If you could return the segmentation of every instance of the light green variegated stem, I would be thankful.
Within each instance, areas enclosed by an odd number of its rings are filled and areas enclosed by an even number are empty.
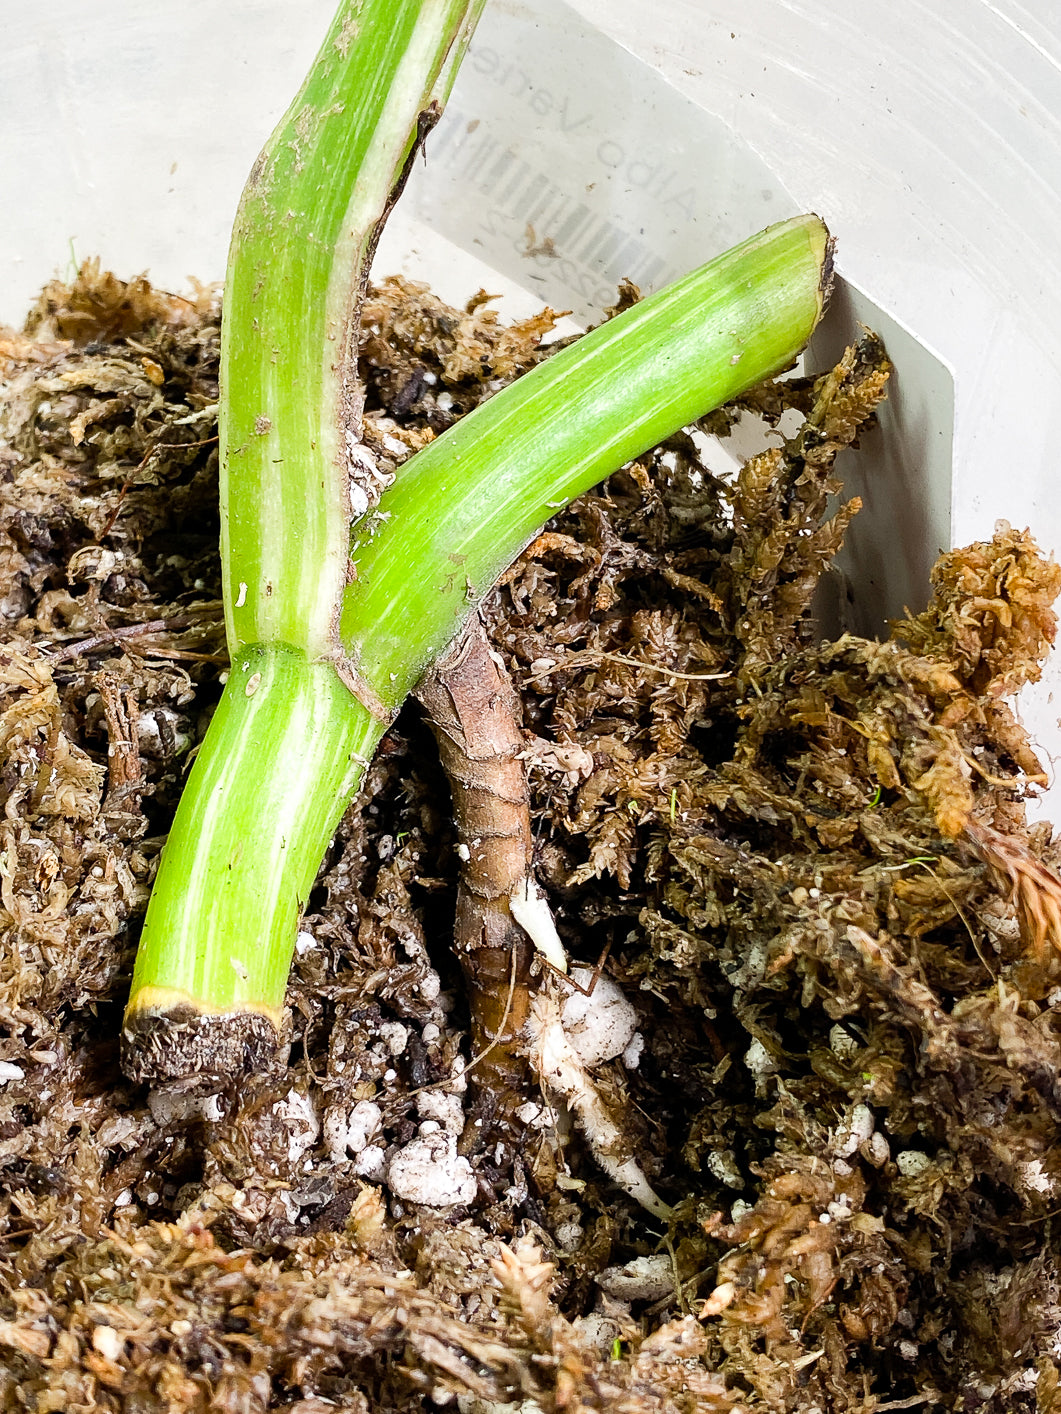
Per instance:
[[[282,642],[303,648],[314,658],[335,652],[334,625],[348,566],[350,453],[359,436],[361,405],[355,357],[361,292],[375,235],[414,142],[420,116],[443,102],[483,0],[347,0],[340,8],[302,89],[266,145],[244,190],[234,228],[226,282],[221,358],[220,451],[223,567],[227,626],[231,651],[244,644]]]
[[[329,662],[313,662],[297,649],[278,645],[240,650],[186,789],[152,895],[146,932],[163,925],[166,948],[141,947],[136,974],[140,1007],[162,1012],[208,998],[212,1009],[224,1013],[260,1012],[278,1027],[296,927],[321,860],[322,846],[334,832],[337,803],[351,798],[385,728],[351,697]]]
[[[410,460],[380,503],[382,515],[367,516],[355,529],[352,556],[358,577],[345,591],[340,635],[351,662],[385,707],[396,707],[504,569],[557,510],[643,451],[792,363],[820,318],[831,275],[831,242],[822,220],[809,214],[769,228],[570,345],[486,402]]]
[[[300,908],[355,783],[354,768],[430,661],[447,645],[495,578],[552,514],[619,466],[791,362],[810,336],[822,309],[830,268],[828,232],[816,217],[802,217],[770,229],[559,353],[484,404],[407,463],[374,512],[355,527],[353,553],[358,578],[345,589],[340,626],[346,666],[301,657],[299,670],[330,677],[331,693],[313,687],[311,711],[299,693],[285,710],[277,676],[275,717],[257,708],[238,675],[249,654],[241,648],[217,718],[206,738],[164,854],[145,929],[152,960],[139,959],[129,1015],[149,1017],[185,1009],[227,1027],[237,1008],[247,1008],[274,1037]],[[261,1033],[242,1028],[236,1044],[191,1046],[195,1064],[221,1071],[255,1063]],[[225,970],[236,947],[241,968],[262,957],[254,982],[236,988]],[[383,705],[375,717],[340,684],[339,671],[353,667],[367,700]],[[247,835],[225,817],[256,823],[255,848],[235,848]],[[231,751],[246,769],[230,774],[222,758]],[[223,809],[217,798],[221,781],[231,783]],[[150,1028],[140,1027],[137,1045],[150,1045]],[[166,1065],[148,1065],[143,1075],[164,1074]],[[283,647],[263,651],[288,663]],[[293,843],[294,821],[306,832]]]
[[[220,464],[223,580],[232,675],[193,771],[162,858],[141,941],[123,1033],[127,1069],[141,1079],[223,1079],[275,1045],[296,922],[337,815],[356,787],[359,757],[370,754],[382,730],[335,674],[342,654],[336,633],[349,566],[350,478],[360,431],[361,400],[356,364],[360,304],[374,243],[418,137],[439,113],[485,0],[343,0],[308,78],[253,168],[235,222],[226,283],[221,355]]]

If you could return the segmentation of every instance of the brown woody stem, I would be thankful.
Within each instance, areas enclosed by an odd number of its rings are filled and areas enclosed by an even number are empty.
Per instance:
[[[525,742],[517,720],[518,698],[502,662],[491,650],[480,620],[475,616],[457,643],[423,678],[415,693],[426,710],[450,785],[461,860],[454,938],[466,982],[476,1069],[472,1086],[492,1108],[475,1137],[480,1140],[506,1131],[513,1138],[515,1111],[533,1087],[545,1087],[571,1108],[598,1164],[632,1197],[659,1218],[671,1211],[656,1195],[628,1146],[621,1114],[612,1114],[562,1028],[562,1001],[555,987],[532,987],[531,963],[536,950],[555,968],[566,972],[566,961],[546,901],[539,895],[533,874],[533,843],[523,753]]]
[[[512,900],[533,893],[531,828],[526,777],[520,756],[525,744],[516,720],[517,698],[505,669],[491,651],[480,621],[476,617],[456,643],[422,679],[415,692],[426,712],[450,784],[461,859],[453,943],[464,973],[470,1006],[473,1053],[478,1057],[476,1087],[494,1092],[509,1115],[527,1095],[531,1077],[524,1053],[523,1033],[529,1012],[533,942],[512,912]]]

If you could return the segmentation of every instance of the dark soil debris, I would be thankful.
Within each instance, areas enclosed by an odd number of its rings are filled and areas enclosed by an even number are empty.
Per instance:
[[[930,604],[878,643],[846,636],[820,643],[810,611],[815,588],[858,505],[840,502],[835,457],[865,434],[888,379],[885,351],[869,336],[825,376],[772,383],[630,465],[551,523],[492,595],[485,618],[521,692],[540,876],[573,961],[603,968],[635,1007],[642,1043],[596,1073],[674,1221],[651,1220],[605,1178],[559,1115],[528,1101],[522,1144],[490,1143],[489,1094],[466,1083],[468,1011],[450,949],[457,857],[444,777],[417,709],[402,714],[326,859],[298,941],[286,1067],[230,1095],[147,1094],[120,1076],[117,1031],[154,862],[225,667],[216,542],[217,307],[208,290],[185,302],[87,266],[73,285],[47,289],[23,332],[0,331],[0,1277],[0,1403],[12,1410],[410,1411],[429,1408],[629,1411],[1054,1411],[1061,1409],[1058,1120],[1061,1115],[1061,859],[1050,829],[1024,819],[1043,770],[1009,703],[1052,644],[1061,571],[1013,528],[940,559]],[[387,469],[545,353],[551,315],[505,329],[481,295],[454,311],[416,285],[390,280],[371,292],[362,347],[368,437]],[[726,482],[703,461],[704,437],[751,413],[771,426],[767,449]],[[444,1206],[424,1206],[396,1157],[440,1153],[459,1190]]]

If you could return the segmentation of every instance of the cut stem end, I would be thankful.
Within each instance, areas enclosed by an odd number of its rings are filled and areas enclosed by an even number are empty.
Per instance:
[[[223,1014],[204,1014],[185,1002],[161,1011],[145,1004],[142,996],[140,1006],[126,1014],[121,1043],[122,1067],[132,1081],[156,1088],[175,1086],[188,1093],[204,1095],[226,1089],[246,1075],[269,1070],[280,1047],[280,1031],[267,1016],[251,1011]]]

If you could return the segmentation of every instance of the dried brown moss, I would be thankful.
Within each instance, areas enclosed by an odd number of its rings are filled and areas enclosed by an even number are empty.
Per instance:
[[[533,1399],[541,1409],[865,1411],[904,1407],[1046,1411],[1058,1408],[1058,1079],[1057,846],[1023,811],[1042,769],[1008,702],[1052,641],[1059,570],[1012,529],[940,560],[931,603],[880,644],[849,637],[820,644],[810,612],[815,586],[856,506],[839,504],[835,457],[863,434],[887,382],[884,352],[868,339],[826,377],[770,385],[641,459],[557,518],[511,571],[489,606],[492,634],[521,687],[540,871],[572,956],[592,967],[600,955],[638,1009],[645,1043],[638,1068],[603,1067],[598,1083],[629,1118],[631,1147],[678,1216],[666,1234],[609,1185],[570,1134],[531,1127],[516,1149],[476,1143],[490,1099],[466,1094],[467,1012],[449,947],[457,870],[447,797],[428,732],[411,710],[390,734],[321,871],[295,959],[288,1064],[240,1094],[201,1099],[136,1091],[118,1073],[116,1034],[154,860],[225,668],[215,548],[217,312],[85,269],[75,286],[48,289],[26,335],[3,334],[0,409],[0,785],[0,1400],[6,1408],[388,1410]],[[391,281],[372,293],[363,347],[370,435],[393,465],[498,384],[540,359],[549,316],[506,331],[480,298],[451,311],[419,287]],[[388,1198],[373,1167],[444,1110],[462,1120],[478,1196],[466,1209],[435,1212]],[[786,429],[730,483],[703,462],[703,431],[723,432],[746,410]],[[377,1128],[355,1140],[355,1105],[378,1107]]]

